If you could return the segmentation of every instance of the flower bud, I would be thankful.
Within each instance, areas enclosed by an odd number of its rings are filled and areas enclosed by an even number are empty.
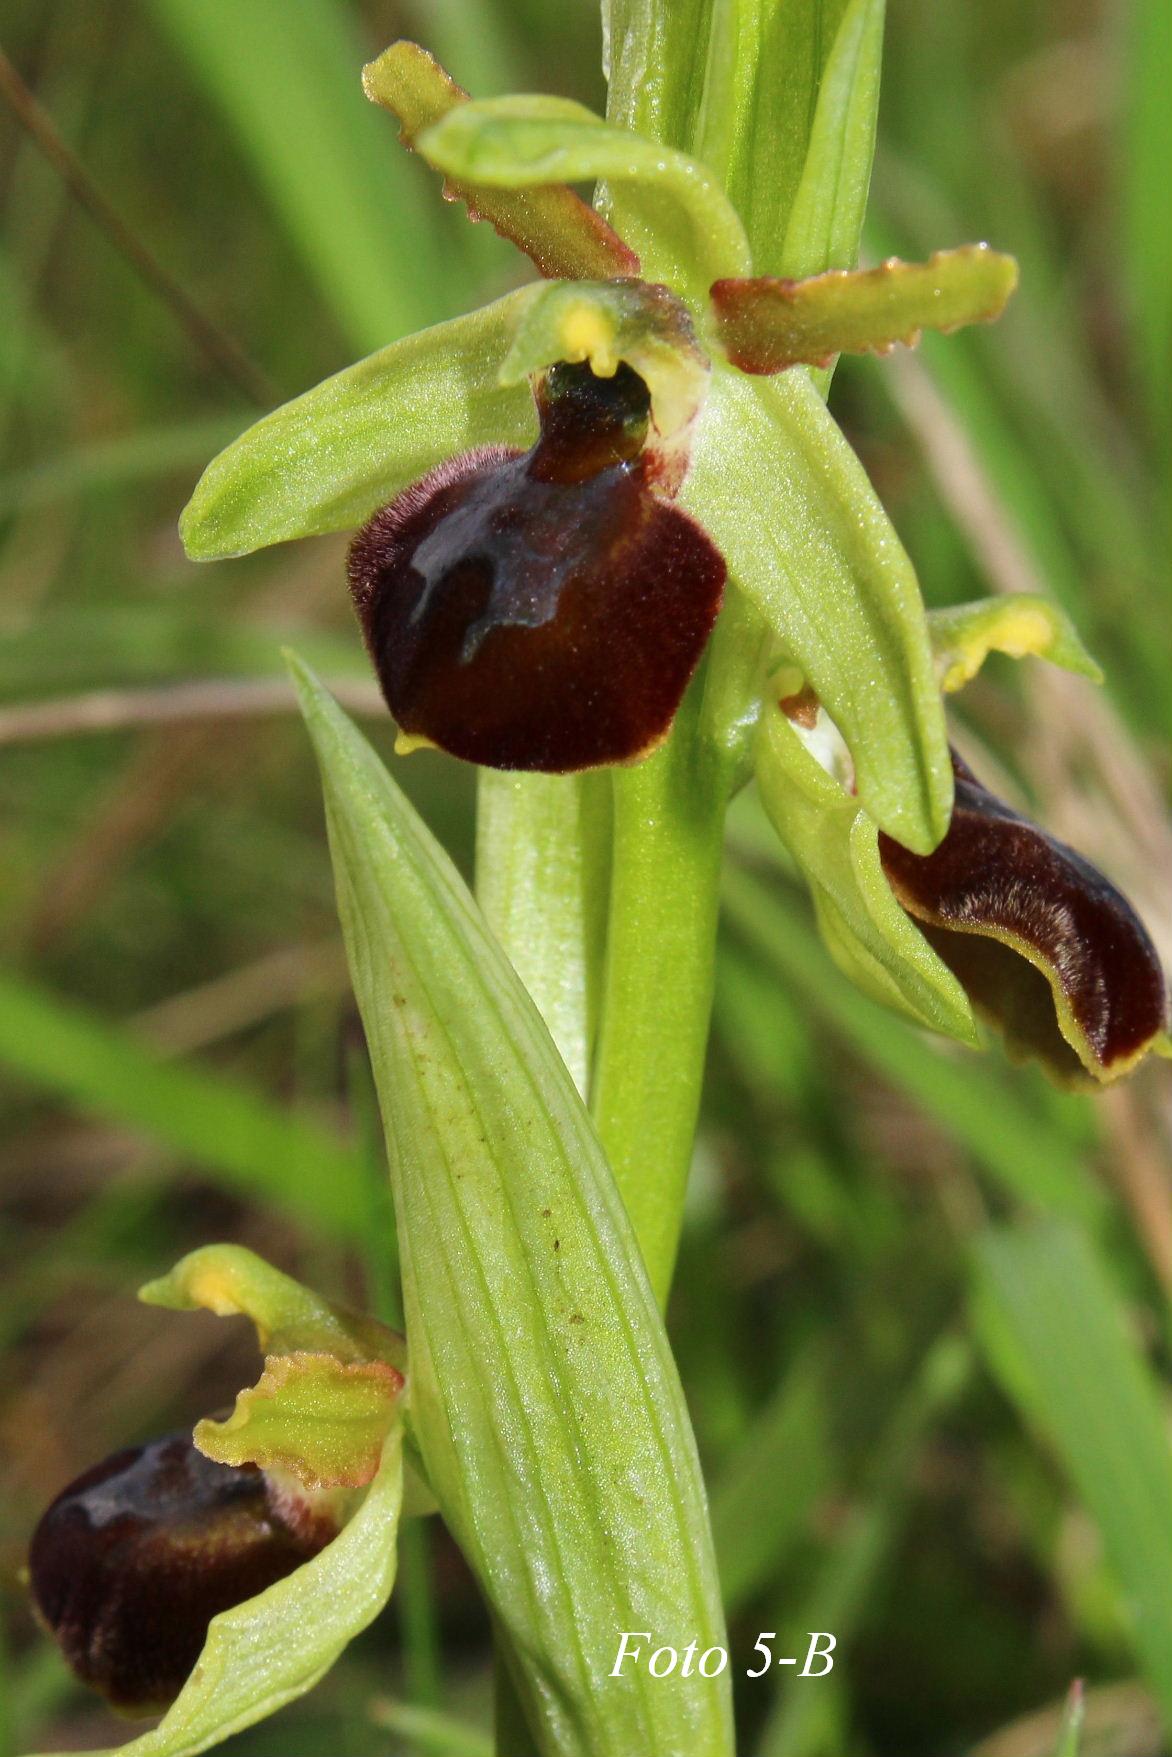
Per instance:
[[[566,772],[643,757],[665,736],[716,619],[726,574],[724,560],[698,524],[655,492],[657,459],[648,442],[651,401],[644,381],[624,364],[608,379],[579,364],[552,367],[537,396],[541,436],[528,454],[492,447],[470,452],[434,470],[374,516],[353,541],[349,564],[352,595],[386,700],[402,731],[470,761],[496,768]]]
[[[30,1541],[29,1572],[35,1605],[77,1676],[121,1709],[139,1713],[162,1710],[178,1694],[199,1658],[211,1618],[264,1590],[316,1554],[336,1535],[339,1525],[331,1498],[315,1502],[251,1466],[227,1467],[203,1457],[187,1434],[176,1434],[116,1454],[72,1482],[45,1511]]]

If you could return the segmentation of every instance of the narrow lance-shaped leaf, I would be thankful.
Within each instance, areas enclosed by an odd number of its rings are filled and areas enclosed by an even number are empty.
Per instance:
[[[359,1155],[309,1118],[292,1115],[258,1092],[198,1065],[163,1061],[128,1030],[0,969],[0,1064],[41,1088],[60,1094],[66,1103],[139,1130],[203,1166],[228,1187],[265,1200],[334,1237],[356,1237],[368,1210]]]
[[[247,0],[148,0],[147,10],[181,50],[191,70],[224,117],[224,139],[233,145],[232,174],[242,179],[250,168],[264,187],[288,237],[357,351],[364,352],[443,314],[450,271],[429,211],[428,194],[402,155],[393,150],[377,117],[360,101],[354,77],[363,52],[363,33],[354,12],[327,0]],[[221,246],[205,179],[191,179],[191,216],[213,249]],[[410,239],[410,273],[406,271],[404,239]],[[248,202],[247,189],[238,190],[234,199]]]
[[[914,347],[924,328],[948,332],[972,323],[994,321],[1001,313],[1017,282],[1017,263],[982,244],[936,253],[926,263],[914,264],[891,259],[878,268],[864,271],[834,270],[805,279],[764,278],[718,281],[712,289],[717,331],[730,359],[745,372],[772,374],[795,365],[827,366],[838,353],[888,352],[898,343]]]
[[[886,0],[850,0],[841,15],[820,83],[801,174],[784,227],[778,229],[767,256],[758,253],[760,267],[775,275],[812,276],[830,268],[851,269],[857,260],[869,190],[877,124]],[[829,28],[838,5],[813,1],[821,28]]]
[[[770,704],[763,715],[755,774],[765,810],[811,886],[823,938],[839,966],[866,992],[921,1024],[975,1046],[978,1040],[971,1010],[959,983],[896,901],[880,861],[877,826],[837,777],[822,766],[785,713]]]
[[[384,1113],[403,1258],[413,1427],[442,1510],[488,1596],[541,1748],[578,1757],[676,1751],[695,1757],[726,1757],[732,1743],[726,1679],[651,1679],[639,1668],[610,1677],[618,1630],[647,1628],[667,1642],[721,1642],[722,1620],[702,1485],[678,1377],[631,1230],[584,1108],[534,1006],[483,925],[465,886],[372,752],[314,681],[301,674],[305,710],[322,768],[342,921]]]
[[[976,1270],[976,1327],[994,1369],[1028,1421],[1050,1442],[1101,1533],[1107,1563],[1117,1583],[1132,1628],[1135,1651],[1161,1709],[1166,1728],[1172,1728],[1172,1514],[1172,1461],[1163,1391],[1122,1323],[1120,1298],[1083,1234],[1066,1224],[1050,1222],[992,1232],[978,1247]]]
[[[639,259],[598,213],[565,185],[541,186],[520,191],[506,191],[455,178],[447,183],[444,193],[465,203],[473,220],[484,220],[525,253],[546,277],[595,278],[639,273]],[[368,97],[398,117],[404,144],[413,148],[418,133],[470,98],[426,50],[411,41],[399,41],[363,70],[363,86]]]
[[[476,845],[476,893],[485,916],[535,1002],[580,1093],[587,1093],[605,942],[611,791],[609,770],[577,776],[549,776],[480,769],[477,780]]]
[[[179,529],[190,558],[211,561],[288,540],[358,526],[380,506],[445,458],[486,442],[530,444],[536,424],[528,388],[501,385],[498,375],[518,318],[536,289],[525,287],[476,312],[409,336],[331,377],[250,427],[208,465],[182,517]]]
[[[639,132],[649,140],[685,150],[692,148],[713,10],[713,0],[602,0],[603,65],[608,87],[607,117],[617,126]]]
[[[683,153],[657,145],[638,134],[608,125],[591,111],[570,100],[544,96],[515,96],[466,103],[417,136],[421,155],[450,176],[503,188],[518,188],[560,180],[577,181],[599,178],[633,184],[625,207],[625,235],[639,253],[646,278],[669,281],[700,295],[716,277],[750,273],[751,258],[741,221],[708,168]]]
[[[713,0],[602,0],[603,69],[607,82],[607,120],[615,126],[638,133],[646,140],[683,151],[700,153],[698,112],[703,100],[705,68],[710,58],[716,6]],[[596,203],[625,237],[643,223],[642,197],[638,185],[620,180],[599,185]],[[723,181],[723,164],[713,159],[710,167]]]
[[[285,1706],[318,1684],[348,1644],[376,1617],[388,1600],[395,1576],[397,1528],[403,1489],[401,1427],[395,1426],[386,1442],[378,1472],[355,1516],[317,1556],[263,1592],[213,1619],[202,1655],[187,1684],[157,1726],[130,1742],[94,1757],[193,1757]]]
[[[926,851],[937,843],[947,826],[953,788],[942,712],[915,573],[865,474],[804,371],[757,383],[730,369],[715,368],[681,499],[721,548],[733,577],[800,668],[851,750],[860,800],[877,822],[907,846]]]

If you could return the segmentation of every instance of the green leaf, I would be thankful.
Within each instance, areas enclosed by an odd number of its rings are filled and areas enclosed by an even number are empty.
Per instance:
[[[717,366],[694,444],[692,465],[680,502],[702,522],[724,554],[732,575],[801,670],[851,749],[860,800],[879,825],[910,848],[927,852],[947,829],[952,793],[951,766],[918,585],[910,562],[859,463],[803,370],[762,382]]]
[[[732,362],[745,372],[772,373],[800,364],[825,367],[841,352],[889,352],[898,343],[915,347],[924,328],[948,332],[965,325],[996,320],[1018,281],[1015,261],[980,244],[937,253],[922,265],[891,260],[866,272],[837,269],[802,280],[759,278],[716,282],[712,290],[717,332]]]
[[[378,508],[441,461],[484,442],[531,445],[537,427],[531,397],[525,388],[502,386],[497,378],[517,321],[534,289],[520,289],[483,309],[409,337],[340,372],[251,426],[207,467],[182,517],[179,528],[189,557],[198,561],[243,554],[277,542],[358,526]]]
[[[482,184],[456,180],[448,183],[444,193],[464,201],[473,220],[487,220],[499,234],[527,253],[544,276],[594,279],[617,275],[638,275],[639,260],[604,220],[565,185],[548,185],[517,192],[496,190]],[[403,143],[413,147],[417,134],[469,98],[429,53],[413,42],[399,41],[363,70],[363,87],[368,98],[391,111],[400,120]]]
[[[293,1116],[271,1104],[262,1094],[210,1070],[163,1062],[127,1031],[8,973],[0,973],[0,1062],[79,1107],[143,1131],[207,1169],[232,1189],[266,1202],[335,1237],[356,1237],[364,1223],[368,1209],[363,1167],[355,1152],[307,1117]]]
[[[1132,1627],[1135,1652],[1160,1705],[1166,1727],[1172,1727],[1172,1464],[1165,1401],[1156,1380],[1121,1319],[1119,1297],[1085,1235],[1065,1223],[1047,1222],[992,1231],[980,1244],[975,1260],[976,1324],[992,1366],[1028,1421],[1043,1431],[1096,1524]]]
[[[703,97],[694,138],[681,142],[717,170],[744,221],[758,271],[774,275],[811,274],[830,266],[854,266],[873,150],[883,26],[883,0],[718,0],[712,9]]]
[[[311,1560],[261,1594],[212,1619],[203,1653],[187,1684],[158,1725],[134,1740],[93,1757],[193,1757],[279,1710],[315,1686],[336,1661],[350,1641],[372,1622],[388,1601],[395,1575],[396,1539],[403,1484],[401,1430],[397,1425],[386,1442],[379,1470],[359,1510],[338,1536]]]
[[[370,749],[310,676],[299,673],[306,716],[322,768],[342,921],[384,1113],[400,1237],[412,1375],[412,1420],[432,1488],[493,1609],[531,1725],[546,1750],[599,1757],[643,1751],[726,1757],[731,1744],[727,1679],[652,1680],[632,1667],[618,1680],[608,1676],[619,1630],[647,1627],[667,1642],[722,1642],[723,1625],[699,1467],[675,1366],[626,1216],[581,1101],[544,1025],[454,869]]]
[[[980,1039],[963,989],[897,901],[884,874],[879,854],[877,826],[853,795],[822,766],[782,711],[767,707],[761,728],[756,774],[764,808],[811,888],[825,940],[837,963],[865,992],[920,1024],[974,1046]]]
[[[138,1296],[143,1303],[178,1311],[208,1310],[219,1316],[245,1315],[254,1323],[262,1352],[277,1355],[323,1350],[341,1363],[383,1361],[402,1366],[402,1338],[376,1320],[328,1301],[240,1245],[220,1244],[201,1247],[182,1258],[169,1273],[142,1286]]]
[[[715,177],[697,161],[628,130],[613,127],[576,102],[547,96],[514,96],[463,104],[418,136],[417,145],[422,156],[452,177],[503,188],[599,178],[632,184],[624,208],[624,236],[641,257],[645,279],[667,280],[700,296],[716,277],[750,273],[751,258],[743,227]]]
[[[774,273],[789,276],[812,276],[830,268],[851,269],[857,261],[873,161],[878,110],[885,11],[884,0],[851,0],[842,15],[820,84],[801,176],[787,219]]]
[[[829,1435],[828,1402],[832,1391],[826,1348],[818,1338],[802,1349],[717,1481],[712,1494],[712,1514],[726,1607],[730,1616],[744,1608],[779,1572],[833,1478],[836,1467]]]
[[[1037,656],[1096,683],[1103,683],[1103,672],[1087,651],[1070,619],[1059,606],[1041,595],[1021,593],[928,611],[929,633],[944,692],[955,692],[977,675],[989,653],[996,651],[1015,658]]]
[[[1170,438],[1169,413],[1172,374],[1172,236],[1162,198],[1172,155],[1172,108],[1166,100],[1172,75],[1172,13],[1164,0],[1134,0],[1125,15],[1125,88],[1112,113],[1124,136],[1117,162],[1122,176],[1120,232],[1126,271],[1120,278],[1131,321],[1133,357],[1137,368],[1137,385],[1146,399],[1153,428],[1166,450]]]
[[[257,1385],[238,1393],[232,1414],[223,1420],[204,1419],[194,1428],[194,1443],[208,1457],[231,1467],[251,1464],[292,1474],[304,1487],[315,1491],[366,1486],[376,1474],[383,1446],[395,1416],[404,1380],[396,1369],[383,1361],[343,1362],[328,1353],[295,1352],[270,1358]]]
[[[330,0],[251,0],[243,7],[235,0],[150,0],[150,10],[178,48],[218,110],[281,220],[292,243],[357,349],[365,352],[444,314],[452,281],[431,217],[429,195],[363,99],[357,78],[365,47],[354,14]],[[214,248],[216,216],[206,207],[197,218]]]
[[[616,126],[637,132],[649,140],[687,151],[693,149],[714,8],[713,0],[602,0],[603,64],[608,86],[607,116]]]

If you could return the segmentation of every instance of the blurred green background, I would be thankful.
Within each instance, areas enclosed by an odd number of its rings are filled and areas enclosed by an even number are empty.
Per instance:
[[[4,0],[3,46],[127,230],[252,366],[232,373],[198,348],[172,300],[149,288],[0,105],[0,1753],[102,1744],[123,1732],[76,1688],[31,1623],[19,1577],[25,1540],[46,1498],[97,1457],[227,1403],[255,1364],[235,1327],[137,1308],[131,1290],[197,1242],[237,1238],[320,1287],[394,1308],[385,1187],[361,1042],[344,975],[313,764],[283,692],[278,647],[291,640],[360,708],[372,693],[342,584],[343,543],[325,539],[200,571],[183,560],[174,521],[203,462],[253,415],[240,383],[260,376],[278,401],[384,341],[502,292],[518,275],[515,256],[450,206],[359,92],[359,66],[395,35],[417,36],[476,94],[543,87],[602,103],[598,20],[590,0],[137,0]],[[1087,1752],[1156,1757],[1172,1717],[1172,1467],[1167,1398],[1172,1280],[1172,1108],[1166,1067],[1095,1100],[1056,1095],[1031,1073],[928,1042],[852,992],[818,945],[807,905],[746,797],[733,812],[728,905],[706,1105],[671,1324],[709,1476],[739,1672],[764,1627],[795,1652],[815,1628],[839,1637],[832,1680],[739,1685],[744,1749],[770,1757],[1048,1756],[1057,1742],[1055,1707],[1076,1674],[1089,1682]],[[1172,962],[1168,487],[1172,370],[1172,11],[1165,0],[892,0],[868,252],[915,255],[980,236],[1019,255],[1023,287],[1000,327],[839,370],[833,401],[915,559],[930,604],[1032,588],[1060,599],[1109,673],[1107,688],[997,660],[966,695],[957,735],[985,779],[1032,809],[1128,889]],[[457,1555],[434,1525],[410,1527],[394,1607],[312,1698],[232,1745],[240,1753],[483,1752],[489,1685],[488,1625]],[[465,865],[473,839],[471,774],[424,753],[395,772]]]

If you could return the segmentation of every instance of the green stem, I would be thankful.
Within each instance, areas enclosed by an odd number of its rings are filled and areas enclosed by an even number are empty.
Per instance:
[[[595,1066],[594,1116],[659,1300],[666,1301],[676,1254],[699,1102],[711,1009],[727,768],[696,728],[703,692],[693,689],[668,742],[644,763],[614,772],[613,866],[605,981]]]

